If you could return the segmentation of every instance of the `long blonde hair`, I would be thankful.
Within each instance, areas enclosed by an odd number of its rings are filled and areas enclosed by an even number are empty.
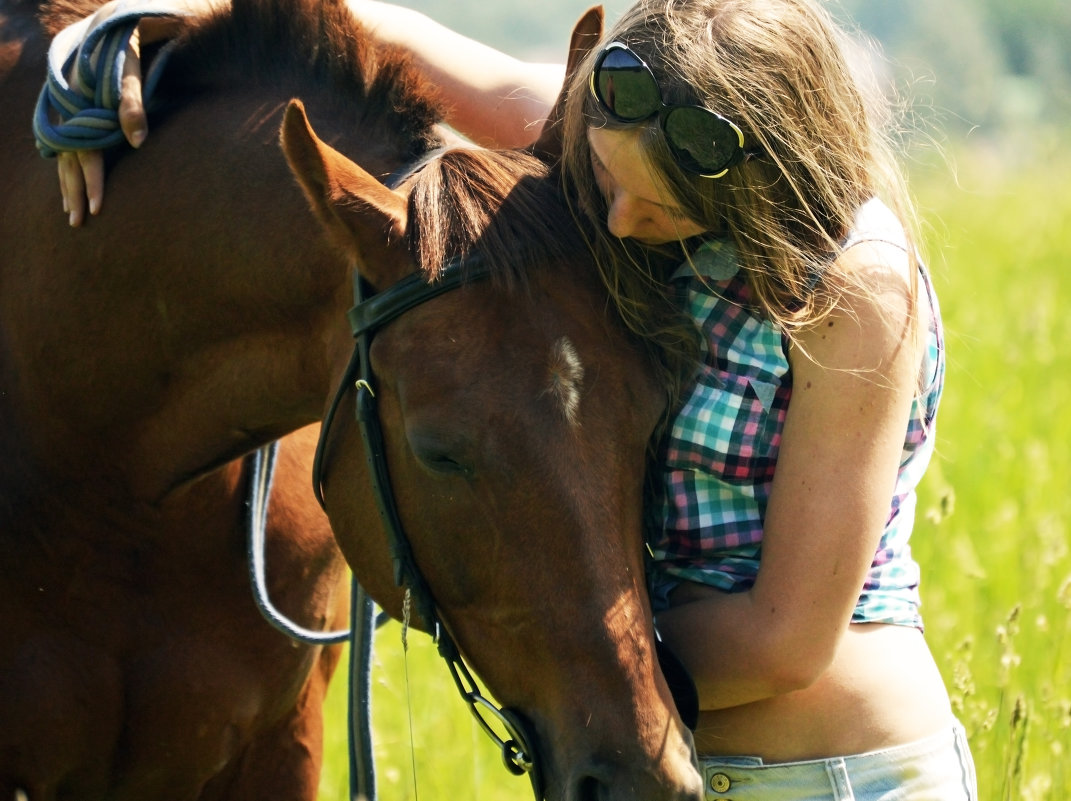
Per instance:
[[[682,171],[675,163],[655,120],[641,124],[640,146],[678,205],[693,220],[731,237],[757,306],[765,317],[789,334],[829,313],[844,292],[865,291],[855,277],[835,275],[830,268],[860,206],[871,197],[880,197],[904,223],[911,256],[915,257],[914,215],[893,144],[885,131],[890,118],[886,99],[852,69],[845,35],[816,0],[638,0],[604,37],[625,43],[651,66],[667,103],[704,105],[736,123],[743,131],[747,148],[761,148],[762,154],[732,168],[720,179],[703,178]],[[605,226],[607,205],[593,179],[587,133],[589,126],[624,127],[601,113],[586,88],[597,48],[577,71],[569,92],[564,119],[563,176],[590,233],[609,289],[626,321],[637,331],[670,346],[692,347],[666,309],[663,257],[610,235]],[[696,243],[682,243],[685,253]]]

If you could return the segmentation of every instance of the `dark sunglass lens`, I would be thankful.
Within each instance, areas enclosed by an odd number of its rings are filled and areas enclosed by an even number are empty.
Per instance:
[[[740,149],[739,132],[727,121],[705,109],[690,107],[675,107],[665,116],[664,127],[666,139],[679,164],[686,170],[703,175],[711,175],[721,172],[733,162]]]
[[[648,68],[640,59],[629,51],[621,48],[613,48],[605,51],[595,70],[594,88],[597,98],[611,115],[623,122],[634,122],[648,118],[661,108],[661,97],[659,88]]]

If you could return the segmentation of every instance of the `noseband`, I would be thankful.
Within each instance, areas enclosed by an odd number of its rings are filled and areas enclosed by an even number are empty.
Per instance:
[[[416,611],[436,641],[439,653],[446,662],[459,692],[482,728],[500,748],[505,767],[515,775],[529,774],[537,800],[543,798],[542,777],[527,730],[528,724],[518,712],[498,707],[481,694],[452,637],[441,621],[432,592],[414,559],[411,546],[402,526],[390,480],[374,388],[374,378],[369,357],[371,341],[376,331],[411,309],[471,281],[486,278],[490,270],[477,255],[463,260],[453,260],[443,267],[439,277],[430,282],[420,273],[413,273],[382,292],[366,296],[364,281],[354,273],[354,304],[347,315],[356,342],[351,358],[323,422],[313,465],[314,491],[321,505],[327,509],[323,493],[323,462],[327,439],[337,411],[351,388],[356,388],[356,418],[361,434],[371,482],[381,520],[387,536],[394,567],[394,579],[397,585],[404,588]],[[497,733],[488,717],[498,722],[507,732],[505,739]]]

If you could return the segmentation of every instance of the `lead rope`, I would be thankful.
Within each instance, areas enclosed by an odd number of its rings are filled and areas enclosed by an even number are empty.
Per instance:
[[[412,697],[409,673],[408,652],[408,635],[411,613],[411,589],[407,586],[404,593],[403,604],[403,614],[401,634],[401,641],[403,652],[403,665],[406,690],[408,723],[409,729],[411,768],[413,776],[413,783],[414,801],[419,801],[418,779],[415,750],[415,731],[413,719]]]
[[[252,454],[250,466],[247,530],[249,571],[256,606],[273,627],[295,640],[310,645],[330,645],[342,643],[350,639],[351,630],[341,630],[330,632],[310,630],[291,620],[274,605],[270,598],[266,577],[266,527],[268,507],[278,450],[278,441],[260,448]]]
[[[45,157],[52,157],[61,152],[89,149],[103,149],[122,143],[125,137],[120,127],[118,115],[122,74],[126,47],[141,17],[183,17],[188,13],[177,7],[166,11],[132,0],[124,0],[116,5],[115,14],[92,28],[93,17],[86,18],[64,29],[55,36],[49,48],[47,78],[38,99],[33,120],[33,130],[39,152]],[[143,100],[148,106],[169,54],[170,45],[164,45],[150,64],[143,83]]]
[[[350,649],[348,706],[347,710],[348,730],[349,782],[351,800],[376,801],[376,775],[372,739],[371,700],[371,685],[372,658],[375,631],[378,627],[373,600],[354,577],[351,583],[351,613],[352,635]]]

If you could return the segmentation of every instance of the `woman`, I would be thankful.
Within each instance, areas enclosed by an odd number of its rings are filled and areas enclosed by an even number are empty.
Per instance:
[[[709,799],[975,799],[971,755],[923,636],[917,589],[919,572],[908,549],[917,484],[932,454],[944,361],[938,305],[912,236],[910,204],[872,102],[849,69],[840,32],[814,0],[638,0],[588,58],[570,88],[564,118],[563,177],[624,317],[638,332],[697,355],[699,366],[681,386],[681,401],[662,445],[656,491],[650,500],[653,599],[660,634],[689,670],[698,688],[701,713],[695,736]],[[406,46],[454,104],[452,124],[481,143],[513,146],[533,140],[561,82],[561,67],[525,64],[461,38],[413,11],[368,0],[351,7],[382,39]],[[81,154],[61,160],[61,183],[73,223],[82,221],[87,186],[91,213],[100,209],[103,174],[96,156]],[[134,68],[124,92],[124,130],[145,132]],[[668,272],[655,267],[674,252],[679,268]]]

